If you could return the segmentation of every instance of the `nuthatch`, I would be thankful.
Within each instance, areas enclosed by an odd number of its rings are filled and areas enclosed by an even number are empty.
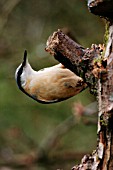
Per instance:
[[[23,62],[22,63],[16,70],[15,76],[19,89],[27,95],[37,101],[41,103],[53,103],[61,101],[69,98],[77,94],[81,91],[86,87],[86,85],[83,81],[83,79],[79,77],[72,72],[68,69],[63,66],[62,64],[58,64],[54,66],[37,71],[34,71],[30,65],[27,58],[27,51],[25,51],[24,56]]]

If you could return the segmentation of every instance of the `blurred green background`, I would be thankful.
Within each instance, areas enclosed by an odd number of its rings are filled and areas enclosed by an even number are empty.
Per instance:
[[[39,170],[44,170],[63,169],[68,170],[80,161],[84,153],[91,153],[96,147],[96,124],[88,126],[81,122],[72,128],[59,138],[50,150],[48,151],[50,155],[48,160],[44,159],[40,161],[37,161],[36,154],[38,158],[38,151],[46,142],[49,136],[59,124],[61,124],[72,115],[73,102],[80,102],[85,106],[96,99],[90,94],[88,89],[76,96],[60,103],[47,105],[40,104],[23,94],[17,87],[14,76],[16,68],[19,66],[22,61],[23,53],[26,48],[28,52],[29,61],[34,69],[38,70],[44,67],[55,65],[58,62],[44,50],[47,39],[56,29],[68,28],[74,38],[76,38],[79,43],[85,47],[90,47],[92,43],[98,44],[103,42],[104,28],[104,23],[99,17],[95,16],[88,11],[86,1],[74,0],[28,0],[0,0],[0,170],[22,169]]]

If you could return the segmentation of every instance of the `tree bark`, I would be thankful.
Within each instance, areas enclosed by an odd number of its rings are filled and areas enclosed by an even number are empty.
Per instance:
[[[107,58],[107,79],[105,82],[101,83],[99,79],[98,84],[98,102],[99,106],[98,121],[98,133],[97,131],[98,137],[98,144],[97,153],[100,159],[100,162],[98,166],[98,169],[107,170],[112,170],[113,168],[113,125],[112,121],[113,123],[113,1],[109,0],[94,0],[96,1],[89,0],[88,3],[88,4],[90,11],[97,15],[100,15],[105,17],[110,22],[108,40],[104,57]]]

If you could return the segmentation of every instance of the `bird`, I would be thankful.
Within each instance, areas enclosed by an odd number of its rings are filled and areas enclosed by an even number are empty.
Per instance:
[[[68,69],[63,65],[60,63],[55,65],[51,67],[45,68],[38,71],[35,71],[31,66],[28,60],[27,55],[27,50],[25,50],[23,60],[16,70],[15,75],[16,82],[18,86],[19,89],[24,93],[33,99],[40,103],[46,104],[59,102],[67,99],[74,96],[83,90],[87,87],[86,83],[84,83],[83,79]]]

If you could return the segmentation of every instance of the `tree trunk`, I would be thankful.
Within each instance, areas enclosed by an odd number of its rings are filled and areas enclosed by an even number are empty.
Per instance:
[[[97,169],[108,170],[113,170],[113,146],[113,102],[113,1],[111,0],[102,0],[98,1],[97,0],[93,1],[89,1],[89,3],[88,4],[91,11],[92,12],[97,15],[105,16],[110,23],[109,24],[108,40],[104,57],[107,58],[107,80],[104,82],[98,81],[98,102],[99,106],[98,121],[98,133],[97,131],[98,137],[98,144],[97,153],[100,160],[100,162],[97,168]]]
[[[113,162],[112,158],[113,152],[112,142],[113,134],[113,127],[112,123],[113,117],[113,26],[111,23],[111,26],[109,28],[109,38],[106,49],[105,56],[107,59],[107,78],[106,82],[101,83],[99,79],[98,86],[99,87],[98,94],[99,112],[98,115],[98,133],[97,131],[98,137],[98,152],[97,152],[100,159],[100,163],[99,165],[100,169],[106,170],[109,169],[109,170],[113,169]]]

